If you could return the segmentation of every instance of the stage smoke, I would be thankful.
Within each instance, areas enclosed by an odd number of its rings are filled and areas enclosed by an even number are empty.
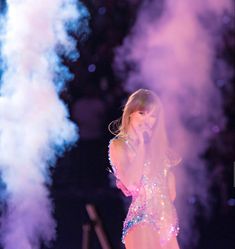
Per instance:
[[[41,243],[47,244],[55,238],[55,222],[52,216],[53,208],[47,186],[50,182],[49,167],[54,165],[57,156],[62,154],[65,149],[76,141],[78,137],[76,126],[69,120],[67,108],[59,98],[58,94],[63,87],[64,81],[71,77],[68,70],[62,65],[59,55],[67,56],[73,59],[79,55],[76,51],[76,41],[67,33],[80,31],[88,14],[83,5],[74,0],[54,0],[50,1],[44,0],[37,1],[31,0],[18,1],[14,0],[9,0],[6,5],[5,14],[1,16],[0,28],[1,48],[1,66],[2,74],[0,86],[0,162],[1,178],[4,188],[1,196],[3,203],[1,222],[1,243],[5,249],[39,249]]]
[[[126,89],[131,92],[141,87],[155,90],[162,100],[166,114],[167,129],[172,145],[183,157],[182,168],[178,167],[177,178],[179,209],[181,220],[182,236],[186,244],[192,246],[197,243],[198,235],[194,229],[192,237],[189,234],[194,226],[192,219],[195,215],[195,211],[199,206],[208,211],[210,204],[210,198],[207,193],[211,182],[206,170],[206,164],[202,156],[208,146],[210,139],[224,128],[226,121],[222,108],[222,98],[214,77],[214,67],[216,63],[216,49],[221,41],[221,30],[223,26],[229,25],[231,21],[232,1],[228,0],[196,0],[151,0],[145,0],[140,7],[136,22],[130,33],[125,39],[122,46],[116,50],[115,68],[117,72],[123,79]],[[229,72],[229,68],[223,63],[223,75]]]

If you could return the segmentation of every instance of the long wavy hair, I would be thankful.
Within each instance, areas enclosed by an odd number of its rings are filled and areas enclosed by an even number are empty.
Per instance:
[[[109,125],[109,131],[117,137],[121,137],[124,138],[128,137],[128,130],[130,122],[130,116],[133,112],[138,111],[149,111],[154,105],[157,109],[157,116],[156,120],[149,143],[147,144],[148,156],[151,161],[154,161],[154,165],[158,164],[162,165],[162,160],[164,160],[168,146],[168,139],[165,124],[164,111],[162,103],[160,99],[153,91],[146,89],[139,89],[130,95],[123,109],[123,113],[121,118],[113,121]]]

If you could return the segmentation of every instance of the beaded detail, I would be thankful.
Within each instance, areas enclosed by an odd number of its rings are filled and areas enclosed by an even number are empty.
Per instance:
[[[172,236],[177,236],[179,232],[178,220],[175,208],[173,204],[170,199],[169,194],[167,182],[167,173],[169,169],[169,160],[168,163],[168,167],[164,167],[158,170],[154,176],[149,172],[150,164],[152,162],[146,161],[143,168],[143,173],[140,184],[138,186],[138,191],[134,189],[131,191],[132,199],[131,205],[130,205],[127,216],[124,222],[122,236],[122,242],[125,243],[125,238],[129,231],[136,225],[145,223],[150,225],[159,235],[161,245],[165,244],[170,240]],[[111,165],[115,175],[117,171],[114,165],[113,166],[110,159]]]
[[[166,171],[159,172],[157,176],[153,178],[147,175],[149,162],[144,164],[144,173],[141,181],[141,185],[138,196],[135,196],[132,200],[127,216],[124,222],[122,237],[122,242],[125,243],[125,237],[133,226],[141,223],[145,223],[150,224],[155,231],[159,234],[160,242],[163,246],[173,235],[177,237],[179,230],[178,221],[176,211],[170,199],[167,187]]]

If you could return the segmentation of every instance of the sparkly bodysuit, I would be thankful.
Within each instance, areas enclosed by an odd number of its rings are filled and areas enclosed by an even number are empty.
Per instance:
[[[168,187],[167,182],[167,178],[168,170],[170,170],[170,166],[178,164],[181,159],[169,160],[169,158],[166,158],[166,166],[160,170],[153,176],[149,170],[150,162],[145,162],[143,169],[143,174],[141,178],[140,183],[135,189],[129,190],[132,197],[132,201],[126,218],[123,225],[122,242],[124,243],[125,237],[130,230],[136,225],[146,223],[152,226],[153,229],[158,233],[160,240],[161,245],[164,245],[173,235],[177,236],[179,229],[177,216],[175,208],[170,199]],[[114,171],[115,176],[118,178],[116,167],[112,163],[110,159],[111,165]],[[129,146],[127,139],[125,143]]]

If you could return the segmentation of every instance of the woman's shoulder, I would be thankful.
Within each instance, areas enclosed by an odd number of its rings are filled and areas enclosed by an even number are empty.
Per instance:
[[[126,147],[126,143],[127,139],[126,141],[125,137],[120,136],[116,136],[110,140],[109,144],[109,148],[121,149]]]
[[[123,160],[126,159],[127,155],[127,146],[125,138],[124,138],[120,136],[117,136],[110,140],[109,147],[109,155],[110,159],[112,159],[111,161]]]
[[[126,156],[125,140],[121,137],[117,137],[112,138],[109,143],[109,153],[108,151],[110,165],[111,165],[115,175],[117,176],[118,174],[118,169],[120,169],[121,165],[126,164]]]

